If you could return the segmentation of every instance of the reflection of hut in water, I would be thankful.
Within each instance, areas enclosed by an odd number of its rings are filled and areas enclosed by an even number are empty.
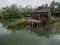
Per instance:
[[[43,23],[44,24],[48,22],[51,17],[50,8],[46,7],[48,8],[39,7],[33,11],[30,16],[31,16],[31,20],[28,21],[32,22],[32,26],[34,22],[39,23]]]

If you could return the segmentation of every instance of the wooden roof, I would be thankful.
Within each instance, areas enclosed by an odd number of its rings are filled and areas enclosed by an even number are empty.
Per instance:
[[[50,8],[49,7],[45,8],[41,7],[39,7],[32,12],[49,12]]]

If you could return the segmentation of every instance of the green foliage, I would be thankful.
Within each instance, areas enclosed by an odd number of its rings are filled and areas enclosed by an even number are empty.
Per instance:
[[[0,11],[0,18],[3,18],[4,17],[1,10]]]
[[[58,2],[52,1],[50,6],[52,15],[57,14],[55,13],[60,13],[60,2]]]
[[[25,18],[19,18],[21,19],[16,19],[18,20],[16,21],[20,23],[25,22]]]
[[[9,6],[7,6],[3,8],[2,9],[2,13],[4,17],[4,18],[9,19],[17,18],[21,18],[28,14],[30,14],[32,12],[32,8],[27,8],[29,7],[23,8],[20,7],[20,8],[16,5],[12,4],[12,5],[8,7]]]
[[[60,3],[58,4],[56,5],[58,5],[57,9],[60,14]]]
[[[32,13],[33,9],[31,8],[25,7],[27,8],[23,8],[23,14],[24,16],[28,16],[28,14]]]
[[[15,28],[19,26],[26,25],[26,23],[24,22],[26,22],[25,18],[22,18],[18,19],[14,22],[8,24],[7,27],[10,28],[11,26],[11,28],[15,27]]]
[[[12,6],[3,8],[3,14],[5,18],[16,18],[21,17],[19,9],[16,5],[10,5]]]
[[[51,24],[55,24],[53,23],[57,22],[57,18],[56,18],[52,16],[50,22]]]
[[[55,1],[52,1],[50,6],[52,15],[54,15],[55,11],[55,7],[54,9],[55,5]]]
[[[48,4],[44,4],[40,7],[48,7]]]
[[[55,29],[60,30],[60,22],[57,22],[53,24],[54,28],[57,28]]]

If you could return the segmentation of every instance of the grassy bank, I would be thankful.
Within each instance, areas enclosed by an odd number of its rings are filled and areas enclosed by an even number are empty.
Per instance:
[[[33,28],[30,24],[28,26],[27,21],[28,18],[24,18],[14,19],[7,20],[5,19],[1,19],[0,22],[1,23],[6,27],[8,27],[8,29],[17,30],[29,30],[35,32],[39,35],[43,35],[47,36],[51,34],[52,33],[53,33],[57,32],[55,33],[59,32],[60,34],[60,19],[59,21],[60,17],[51,17],[50,23],[46,25],[38,27],[38,29],[35,25]],[[56,30],[55,32],[53,31]]]

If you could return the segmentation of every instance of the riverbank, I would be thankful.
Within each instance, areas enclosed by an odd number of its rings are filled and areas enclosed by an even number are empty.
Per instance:
[[[52,17],[50,23],[46,25],[38,27],[38,28],[34,26],[33,28],[30,24],[27,24],[27,19],[25,18],[15,19],[5,20],[7,19],[2,19],[1,18],[0,23],[4,24],[2,25],[5,26],[7,29],[10,29],[14,31],[19,30],[29,30],[35,32],[39,35],[43,35],[47,36],[52,33],[58,33],[56,32],[60,33],[60,26],[59,22],[60,24],[59,18],[60,20],[60,17]],[[8,28],[7,27],[8,25]],[[9,26],[10,26],[10,27],[9,28]]]

